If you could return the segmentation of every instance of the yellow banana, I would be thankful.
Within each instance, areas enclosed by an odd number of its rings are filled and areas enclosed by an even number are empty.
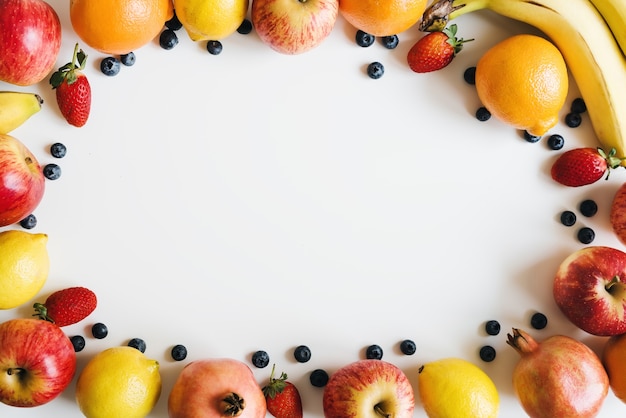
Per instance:
[[[21,125],[32,116],[41,110],[43,102],[42,98],[37,94],[24,92],[0,91],[0,134],[5,134],[10,132]]]
[[[488,9],[501,15],[532,25],[545,33],[560,50],[578,86],[587,107],[594,131],[600,143],[607,151],[615,147],[618,157],[626,157],[626,95],[623,91],[626,84],[626,60],[611,31],[598,11],[588,0],[438,0],[426,10],[419,28],[428,31],[439,30],[449,20],[455,19],[468,12],[484,9]]]
[[[622,53],[626,55],[626,2],[623,0],[590,0],[603,17],[611,30],[621,49]]]

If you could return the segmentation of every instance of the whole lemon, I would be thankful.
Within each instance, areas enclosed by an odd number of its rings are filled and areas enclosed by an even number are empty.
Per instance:
[[[79,375],[76,385],[76,401],[82,413],[88,418],[112,418],[116,417],[133,418],[142,418],[148,415],[160,397],[161,389],[161,379],[158,361],[147,358],[139,349],[127,346],[108,348],[97,354],[88,362]]]
[[[174,5],[177,17],[193,41],[212,40],[221,40],[235,32],[245,19],[249,4],[249,0],[175,0]]]
[[[495,385],[488,375],[477,366],[470,362],[459,358],[445,358],[425,364],[419,369],[418,382],[418,389],[421,401],[429,418],[494,418],[498,416],[499,406],[499,396]]]
[[[39,233],[35,234],[18,230],[8,230],[0,233],[0,309],[11,309],[21,305],[37,295],[46,282],[49,272],[49,258],[47,247],[48,238],[46,234]]]

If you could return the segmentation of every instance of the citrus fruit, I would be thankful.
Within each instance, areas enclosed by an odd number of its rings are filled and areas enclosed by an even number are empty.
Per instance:
[[[342,16],[354,27],[374,36],[385,36],[396,35],[406,30],[419,21],[426,7],[427,0],[341,0],[339,3],[339,10]]]
[[[626,334],[620,334],[609,338],[605,344],[602,356],[602,362],[608,374],[610,387],[617,398],[626,403]]]
[[[8,230],[0,233],[0,309],[11,309],[21,305],[36,296],[46,282],[49,271],[49,257],[46,245],[48,240],[47,235],[42,233],[34,234],[18,230]]]
[[[179,20],[183,25],[189,36],[193,41],[212,40],[220,40],[225,38],[235,32],[245,19],[249,4],[249,0],[176,0],[176,13]]]
[[[445,358],[424,364],[419,370],[418,381],[418,388],[420,399],[429,418],[494,418],[498,416],[499,404],[499,396],[495,385],[488,375],[477,366],[470,362],[459,358]]]
[[[566,64],[558,48],[549,41],[539,36],[527,34],[520,34],[508,38],[491,47],[479,60],[476,66],[475,81],[478,96],[485,107],[498,119],[520,130],[525,130],[532,135],[541,136],[557,124],[559,112],[565,102],[568,90],[568,77]]]
[[[85,366],[78,377],[76,385],[76,400],[81,411],[87,418],[110,418],[114,417],[135,418],[142,418],[148,415],[160,397],[161,389],[161,379],[158,361],[147,358],[139,349],[127,346],[108,348],[95,355]]]
[[[87,45],[101,52],[109,54],[127,54],[143,46],[156,37],[163,28],[166,21],[173,17],[173,7],[172,0],[109,0],[105,1],[83,0],[70,0],[70,21],[75,32]]]

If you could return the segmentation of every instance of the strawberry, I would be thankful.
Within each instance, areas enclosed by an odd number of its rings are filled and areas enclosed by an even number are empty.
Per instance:
[[[623,160],[615,156],[617,150],[613,149],[607,154],[600,148],[583,147],[570,150],[560,155],[551,167],[551,175],[554,180],[559,183],[566,186],[577,187],[592,184],[599,180],[606,174],[606,179],[608,179],[611,169],[619,168]]]
[[[91,88],[88,79],[81,71],[85,68],[87,56],[80,47],[76,44],[73,55],[72,62],[68,63],[53,73],[50,79],[50,83],[56,91],[56,97],[60,112],[69,124],[78,127],[85,125],[89,116],[91,105]]]
[[[457,28],[456,23],[440,31],[429,33],[418,40],[408,52],[407,59],[409,66],[414,72],[423,73],[439,70],[447,66],[462,49],[464,43],[474,40],[472,39],[465,40],[456,38]]]
[[[295,385],[287,380],[287,374],[283,372],[279,378],[274,378],[275,365],[274,365],[267,385],[262,389],[265,396],[268,412],[277,418],[303,418],[303,411],[301,399],[299,392]]]
[[[84,287],[72,287],[60,290],[53,293],[47,298],[44,304],[36,303],[33,306],[37,312],[32,316],[37,316],[41,319],[52,322],[61,327],[77,323],[85,318],[94,311],[97,305],[97,299],[94,292]]]

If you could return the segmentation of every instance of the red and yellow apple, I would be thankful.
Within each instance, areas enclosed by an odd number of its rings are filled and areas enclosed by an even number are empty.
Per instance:
[[[565,316],[575,325],[588,333],[599,336],[609,336],[626,333],[626,253],[614,248],[603,246],[591,246],[576,251],[563,260],[556,273],[553,285],[553,296],[556,303]]]
[[[383,417],[406,418],[412,418],[415,405],[413,388],[404,372],[396,366],[383,360],[365,359],[348,364],[339,369],[331,375],[323,394],[323,409],[325,418],[379,418]]]
[[[244,363],[235,359],[221,358],[196,360],[191,362],[183,368],[174,384],[168,399],[168,412],[170,418],[220,418],[228,416],[236,416],[240,418],[265,418],[267,411],[265,397],[250,368]]]
[[[60,328],[50,322],[32,318],[19,318],[6,321],[0,325],[0,402],[17,407],[34,407],[50,402],[65,390],[71,382],[76,370],[76,355],[73,347],[69,339]]]
[[[22,143],[11,135],[0,134],[0,227],[18,222],[33,212],[40,202],[43,196],[45,187],[45,178],[40,165],[30,150]]]
[[[626,183],[624,183],[616,192],[613,198],[610,211],[610,222],[614,232],[622,244],[626,245]]]

